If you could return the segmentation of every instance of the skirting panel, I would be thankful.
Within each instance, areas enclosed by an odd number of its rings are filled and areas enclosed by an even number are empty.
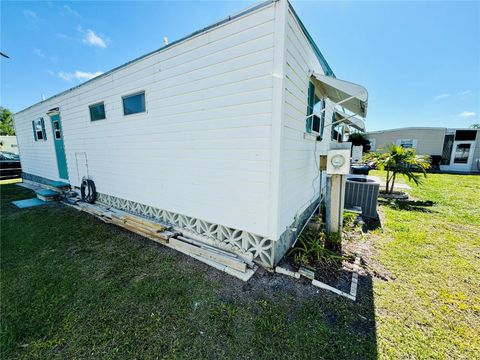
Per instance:
[[[97,201],[106,205],[134,214],[153,219],[164,224],[179,228],[185,231],[201,236],[206,237],[211,240],[231,245],[241,250],[252,253],[254,261],[264,266],[269,267],[273,267],[273,240],[249,232],[228,227],[180,214],[146,205],[136,202],[101,193],[97,195]]]
[[[279,240],[274,243],[274,247],[273,251],[274,257],[273,261],[275,266],[290,249],[293,243],[300,235],[304,225],[315,210],[318,204],[318,198],[313,202],[298,216],[295,219],[288,229],[281,235]]]
[[[26,180],[27,180],[41,184],[47,185],[48,183],[52,181],[52,180],[39,176],[23,172],[22,173],[22,178]]]
[[[236,229],[180,214],[146,205],[133,201],[124,199],[110,195],[98,193],[97,198],[98,202],[133,214],[143,216],[154,220],[182,231],[187,235],[202,238],[206,241],[226,250],[231,250],[251,253],[255,262],[263,266],[270,268],[276,265],[288,250],[300,231],[306,221],[315,208],[317,202],[313,202],[302,214],[295,219],[290,228],[294,228],[297,230],[293,231],[288,229],[281,235],[279,240],[275,241],[247,231]],[[23,179],[43,184],[48,184],[51,180],[35,175],[26,173],[22,173]]]

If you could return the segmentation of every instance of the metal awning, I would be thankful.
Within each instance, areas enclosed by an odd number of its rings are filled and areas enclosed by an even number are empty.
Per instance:
[[[338,123],[343,123],[348,125],[356,129],[361,131],[365,131],[365,122],[361,119],[358,118],[353,115],[349,115],[341,111],[337,110],[335,110],[335,123],[340,124]]]
[[[362,86],[346,81],[323,75],[317,73],[311,72],[311,77],[312,81],[316,86],[324,95],[335,103],[364,118],[366,117],[368,100],[368,91]]]

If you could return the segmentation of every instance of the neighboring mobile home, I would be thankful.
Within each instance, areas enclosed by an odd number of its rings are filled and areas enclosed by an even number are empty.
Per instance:
[[[46,179],[66,181],[78,188],[84,175],[95,181],[99,202],[175,225],[199,235],[230,243],[254,254],[256,263],[272,267],[284,255],[318,204],[320,183],[319,154],[326,154],[332,140],[331,134],[341,132],[345,123],[362,128],[363,122],[333,108],[339,102],[345,111],[352,111],[365,117],[368,97],[364,88],[337,79],[288,1],[280,0],[262,3],[39,103],[15,114],[15,122],[25,179],[41,182]]]
[[[403,128],[378,131],[367,133],[371,143],[371,151],[381,149],[387,145],[392,143],[403,147],[414,148],[419,155],[427,155],[431,156],[434,169],[449,172],[455,172],[476,173],[480,172],[480,130],[476,129],[457,129],[434,127],[409,127]]]
[[[13,153],[18,154],[18,147],[17,140],[16,136],[8,136],[4,135],[6,136],[0,136],[0,151],[4,151]]]

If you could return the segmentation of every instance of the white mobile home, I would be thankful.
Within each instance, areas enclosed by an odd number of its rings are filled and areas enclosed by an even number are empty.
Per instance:
[[[415,149],[417,154],[424,155],[430,155],[432,162],[432,166],[434,170],[449,172],[474,173],[480,173],[480,130],[476,129],[462,128],[420,127],[409,127],[369,132],[368,136],[372,146],[372,150],[382,151],[382,148],[389,144],[395,144],[399,146],[411,148]]]
[[[16,136],[0,136],[0,151],[4,151],[13,153],[18,154],[18,147],[17,140]]]
[[[340,132],[344,122],[358,126],[359,122],[334,108],[339,102],[344,108],[365,117],[367,96],[363,88],[337,79],[288,1],[279,0],[261,3],[202,30],[17,113],[15,122],[25,180],[41,182],[47,179],[64,181],[77,188],[85,175],[95,182],[99,202],[183,228],[196,234],[235,245],[254,254],[255,262],[272,267],[285,253],[318,203],[320,174],[317,158],[329,148],[334,130]]]

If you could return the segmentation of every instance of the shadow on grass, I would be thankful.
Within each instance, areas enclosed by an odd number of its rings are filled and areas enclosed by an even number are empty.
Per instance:
[[[425,201],[417,200],[388,199],[379,198],[378,203],[384,206],[386,206],[396,210],[400,210],[411,211],[426,213],[432,213],[436,212],[431,209],[435,204],[434,202],[429,200]]]
[[[380,218],[376,219],[372,218],[365,218],[362,227],[362,232],[365,233],[366,233],[377,230],[382,228],[382,224]]]

